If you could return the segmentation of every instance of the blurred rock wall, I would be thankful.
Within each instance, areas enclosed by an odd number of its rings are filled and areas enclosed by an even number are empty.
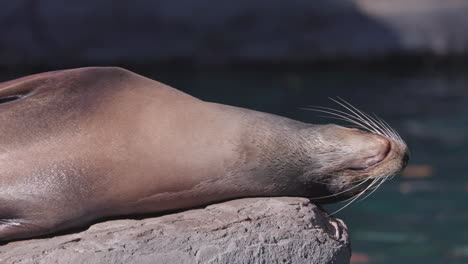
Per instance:
[[[164,64],[169,62],[193,64],[212,64],[298,62],[303,63],[341,59],[359,60],[378,59],[394,55],[407,56],[426,54],[441,56],[452,56],[466,53],[468,49],[468,2],[463,0],[283,0],[144,0],[138,1],[104,0],[61,1],[55,0],[18,0],[3,2],[0,11],[0,66],[29,65],[112,64],[118,62]]]

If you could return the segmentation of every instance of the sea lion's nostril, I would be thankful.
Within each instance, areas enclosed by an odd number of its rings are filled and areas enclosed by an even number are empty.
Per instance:
[[[406,167],[409,161],[409,156],[408,152],[405,152],[405,153],[402,159],[403,167],[403,168]]]

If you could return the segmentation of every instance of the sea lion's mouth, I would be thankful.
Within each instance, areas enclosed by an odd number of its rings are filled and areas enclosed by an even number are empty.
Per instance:
[[[358,170],[363,170],[371,168],[376,166],[386,159],[386,158],[389,154],[391,150],[391,145],[392,145],[389,140],[385,139],[384,140],[382,146],[375,155],[361,159],[355,162],[350,166],[346,169],[357,171]]]

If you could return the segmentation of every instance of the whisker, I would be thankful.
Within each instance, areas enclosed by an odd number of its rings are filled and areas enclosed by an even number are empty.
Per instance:
[[[333,184],[335,183],[323,182],[319,181],[311,180],[313,182],[326,185],[338,185],[336,186],[342,185],[341,183],[337,183]],[[357,182],[361,182],[364,180],[362,179],[359,179],[357,180],[352,181],[346,183],[348,184],[357,183]],[[331,175],[324,174],[322,175],[332,177],[335,175]]]
[[[373,128],[381,133],[377,133],[377,134],[386,135],[385,133],[380,126],[379,126],[366,114],[349,103],[340,97],[337,98],[343,102],[343,103],[340,102],[331,98],[330,99],[337,103],[343,107],[344,107],[350,111],[364,119],[368,119],[367,120],[370,126],[375,127]],[[354,112],[353,110],[354,108]]]
[[[338,100],[331,98],[330,99],[334,102],[338,104],[346,109],[352,113],[358,118],[373,128],[373,131],[377,131],[376,132],[381,134],[382,131],[380,131],[379,127],[375,125],[371,120],[370,122],[363,113],[359,110],[343,99],[339,97],[337,98],[343,102],[339,102]]]
[[[380,118],[373,113],[374,117],[364,112],[351,104],[342,98],[337,96],[338,99],[328,98],[345,109],[351,113],[348,113],[340,110],[328,107],[314,106],[300,109],[315,111],[328,114],[333,116],[322,116],[320,117],[331,118],[351,123],[358,126],[360,128],[376,134],[382,135],[395,140],[401,143],[406,145],[400,135],[384,120]]]
[[[331,214],[329,215],[334,215],[339,212],[346,208],[350,205],[355,201],[371,187],[375,184],[377,178],[373,179],[373,180],[369,186],[368,186],[362,191],[359,194],[352,198],[352,200],[342,207]]]
[[[390,138],[394,139],[398,141],[403,144],[405,144],[401,137],[396,131],[396,130],[391,127],[386,121],[380,118],[374,114],[375,118],[369,115],[355,107],[351,104],[343,99],[339,97],[338,97],[341,101],[358,112],[362,115],[368,120],[373,123],[381,129],[385,130],[386,133],[383,134],[387,135]]]
[[[318,200],[322,199],[329,198],[345,193],[353,189],[358,187],[368,181],[370,179],[367,179],[356,185],[344,190],[337,193],[325,196],[316,197],[312,198],[308,198],[311,200]]]
[[[366,129],[367,131],[367,128],[357,123],[355,123],[347,119],[338,117],[336,116],[318,116],[321,117],[328,118],[332,119],[339,120],[352,123],[357,125],[353,126],[358,128],[362,129]],[[373,133],[375,132],[371,131],[369,132]]]
[[[388,178],[384,177],[386,178],[378,178],[382,180],[380,182],[377,186],[375,186],[373,190],[357,202],[360,202],[364,200],[368,197],[372,195],[386,180]]]
[[[373,189],[373,187],[377,181],[377,180],[378,179],[374,178],[369,186],[359,193],[356,195],[363,195],[360,193],[363,193],[367,191],[368,190]],[[350,200],[354,198],[355,196],[348,198],[340,202],[345,202]],[[369,180],[371,179],[369,178],[368,178]]]
[[[406,144],[401,137],[398,132],[394,129],[384,120],[379,118],[384,124],[386,124],[389,129],[393,132],[396,137],[397,140],[401,143],[405,145],[406,145]]]
[[[383,120],[374,114],[373,114],[375,118],[376,122],[378,122],[382,127],[384,129],[387,131],[387,135],[391,138],[398,140],[394,132],[389,126],[384,123],[383,124]]]
[[[313,108],[304,108],[302,109],[308,110],[325,113],[328,114],[341,118],[337,120],[341,120],[349,122],[359,126],[360,127],[364,129],[374,133],[374,131],[370,128],[361,123],[357,120],[351,119],[355,117],[353,116],[348,117],[337,113],[325,110]],[[348,113],[342,112],[345,114],[349,115]],[[336,110],[334,110],[340,112],[342,111]]]
[[[403,144],[405,144],[401,137],[400,136],[396,131],[395,129],[394,129],[383,119],[374,114],[375,117],[383,127],[387,129],[392,136],[391,138],[396,140]]]
[[[324,107],[316,106],[309,110],[314,110],[314,108],[320,110],[320,111],[324,111],[324,109],[330,111],[334,111],[334,115],[335,114],[339,113],[340,115],[344,115],[362,124],[365,128],[365,129],[373,132],[373,129],[367,125],[365,125],[367,122],[361,118],[346,112],[339,110],[327,107]]]

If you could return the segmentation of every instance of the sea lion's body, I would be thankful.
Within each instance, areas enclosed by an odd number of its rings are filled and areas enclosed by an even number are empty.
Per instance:
[[[0,241],[36,236],[86,224],[100,218],[112,216],[161,212],[192,207],[229,199],[251,196],[274,196],[281,195],[319,197],[344,189],[323,183],[334,182],[317,172],[324,166],[309,158],[308,148],[323,141],[321,130],[335,128],[315,126],[281,117],[240,108],[205,102],[160,83],[118,68],[84,68],[35,75],[0,84],[0,97],[16,96],[20,98],[0,105]],[[306,175],[319,175],[311,181],[305,179]],[[316,132],[316,142],[306,138]],[[395,164],[393,170],[398,171],[403,166]],[[380,144],[376,134],[374,145]],[[404,155],[400,149],[396,155]],[[336,182],[349,182],[341,179]]]

